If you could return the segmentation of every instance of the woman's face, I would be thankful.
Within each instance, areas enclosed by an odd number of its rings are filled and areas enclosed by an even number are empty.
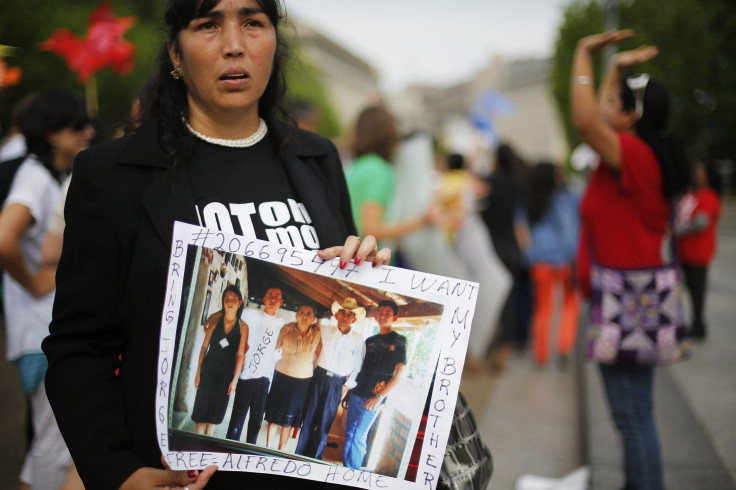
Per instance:
[[[314,323],[315,317],[313,310],[311,306],[303,306],[299,308],[299,309],[296,315],[297,322],[301,327],[312,325],[310,324]]]
[[[622,102],[620,93],[614,92],[604,101],[601,109],[603,118],[613,129],[621,131],[631,131],[636,121],[635,110],[623,110]]]
[[[243,302],[238,296],[237,294],[232,291],[226,291],[224,299],[224,308],[226,313],[235,313],[239,309]]]
[[[189,108],[193,118],[202,114],[210,118],[230,114],[234,111],[247,111],[246,115],[257,117],[259,99],[265,90],[271,75],[277,43],[275,28],[255,0],[221,0],[212,10],[192,20],[188,26],[179,33],[179,50],[169,43],[169,52],[174,68],[181,68],[188,93]]]
[[[92,124],[88,123],[80,128],[70,127],[66,127],[49,134],[47,138],[49,143],[54,148],[55,156],[55,160],[62,162],[67,162],[70,166],[76,154],[88,147],[95,134]]]
[[[693,174],[693,183],[697,189],[703,188],[709,185],[707,172],[705,166],[702,162],[697,162],[694,167]]]

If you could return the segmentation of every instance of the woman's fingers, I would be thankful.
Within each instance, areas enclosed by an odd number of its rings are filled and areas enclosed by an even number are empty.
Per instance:
[[[616,61],[619,66],[625,67],[637,65],[645,62],[655,57],[658,53],[658,48],[654,46],[645,45],[633,50],[625,51],[618,53],[616,57]]]
[[[196,470],[171,470],[163,455],[162,454],[161,460],[165,470],[157,470],[149,469],[156,472],[160,482],[155,487],[168,488],[173,490],[177,490],[181,489],[198,490],[205,488],[211,477],[219,468],[215,465],[211,465],[200,471]],[[146,471],[150,468],[144,468]]]
[[[392,254],[391,250],[388,248],[384,248],[373,253],[368,255],[366,259],[367,261],[372,262],[373,266],[376,267],[382,265],[388,265],[390,262]]]
[[[617,43],[634,35],[634,31],[630,29],[624,29],[622,30],[615,30],[609,31],[599,34],[592,35],[581,39],[580,44],[592,52],[597,51],[610,44]]]
[[[348,237],[343,245],[331,247],[318,251],[317,254],[322,260],[329,260],[340,257],[340,268],[345,269],[352,259],[357,266],[366,261],[373,262],[374,266],[389,264],[391,253],[390,249],[386,248],[378,250],[376,239],[372,235],[368,235],[362,241],[356,236],[352,236]]]
[[[359,237],[351,235],[346,240],[339,255],[340,259],[340,268],[344,270],[353,258],[358,259],[358,253],[362,245]],[[360,265],[360,261],[356,261],[356,265]],[[364,255],[361,259],[362,261],[365,257]]]

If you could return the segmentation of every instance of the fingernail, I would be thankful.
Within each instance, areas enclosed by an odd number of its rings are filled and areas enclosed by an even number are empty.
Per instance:
[[[346,261],[341,259],[339,265],[340,269],[345,269],[347,267],[347,263]]]
[[[190,470],[187,472],[187,476],[190,478],[196,478],[198,474],[197,470]]]
[[[379,265],[377,261],[375,261],[372,263],[372,267],[374,267],[374,268],[378,266]]]
[[[354,261],[355,265],[360,265],[362,263],[362,259],[360,257],[356,257]]]

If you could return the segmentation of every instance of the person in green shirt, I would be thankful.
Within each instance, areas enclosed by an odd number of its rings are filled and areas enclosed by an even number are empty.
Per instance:
[[[390,161],[399,141],[395,120],[391,114],[383,106],[374,106],[364,109],[358,117],[352,149],[354,158],[352,165],[346,176],[353,214],[360,235],[370,233],[379,241],[398,239],[433,223],[431,208],[418,217],[404,221],[392,223],[386,222],[385,215],[394,194],[395,178],[393,168]]]

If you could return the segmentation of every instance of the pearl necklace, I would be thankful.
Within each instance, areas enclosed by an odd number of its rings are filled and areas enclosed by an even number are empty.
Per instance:
[[[209,137],[195,130],[190,124],[190,123],[182,118],[182,121],[185,125],[191,134],[202,140],[211,144],[227,147],[236,148],[245,148],[250,147],[258,143],[266,136],[268,129],[266,122],[261,118],[259,118],[260,123],[257,131],[247,138],[241,139],[224,139]]]

